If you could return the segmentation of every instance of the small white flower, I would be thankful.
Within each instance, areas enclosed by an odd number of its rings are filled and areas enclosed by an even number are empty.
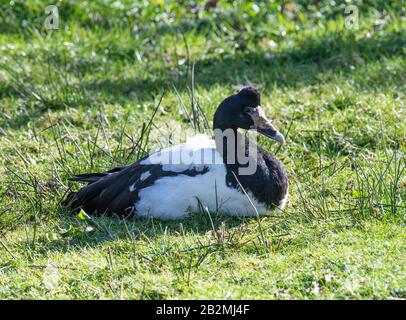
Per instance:
[[[252,6],[252,10],[256,13],[257,13],[261,10],[260,9],[258,5],[254,3]]]

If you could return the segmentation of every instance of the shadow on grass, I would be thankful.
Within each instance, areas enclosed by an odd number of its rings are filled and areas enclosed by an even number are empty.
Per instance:
[[[371,62],[378,61],[386,57],[401,56],[404,45],[406,41],[401,35],[392,33],[389,37],[373,37],[355,41],[354,35],[343,36],[335,34],[323,38],[308,38],[297,47],[285,52],[273,54],[259,50],[255,52],[244,51],[238,52],[233,56],[225,55],[221,57],[199,60],[195,62],[196,78],[196,83],[207,90],[216,85],[230,86],[249,81],[256,82],[264,82],[268,88],[274,85],[281,87],[295,87],[306,86],[321,83],[320,75],[330,71],[338,71],[348,78],[352,77],[354,66],[361,68]],[[123,78],[116,80],[107,79],[96,82],[85,82],[83,87],[92,92],[104,92],[110,101],[127,101],[133,99],[127,96],[129,92],[135,91],[140,102],[151,97],[152,93],[158,94],[164,88],[172,89],[172,84],[176,85],[178,89],[186,88],[190,83],[187,73],[181,70],[173,70],[167,72],[157,79],[149,79]],[[392,85],[400,85],[403,81],[400,75],[394,84],[388,81],[369,83],[367,78],[361,87],[371,90],[383,90]],[[391,73],[386,69],[381,69],[378,74],[384,79],[388,79],[382,73]],[[376,78],[373,74],[370,78]]]
[[[124,239],[134,243],[147,243],[151,242],[160,243],[167,243],[167,236],[187,237],[194,240],[188,245],[179,243],[173,244],[176,246],[184,246],[186,250],[193,250],[208,247],[221,247],[225,245],[233,245],[237,239],[244,236],[250,222],[258,223],[257,217],[235,217],[217,214],[195,213],[184,219],[174,220],[161,220],[150,218],[138,218],[122,219],[107,217],[93,217],[84,221],[79,219],[72,214],[63,209],[58,214],[58,224],[57,228],[62,238],[53,242],[48,239],[38,239],[37,243],[43,252],[56,251],[61,252],[65,252],[71,249],[78,249],[106,245]],[[276,224],[263,228],[268,231],[271,229],[276,228]],[[207,241],[210,243],[200,243],[203,235],[207,235],[203,241]],[[259,235],[251,236],[252,240],[258,240]],[[261,217],[262,224],[262,219],[270,219]],[[199,237],[198,241],[194,236]]]
[[[260,50],[253,52],[247,50],[238,52],[234,55],[224,55],[219,57],[199,60],[195,62],[195,82],[201,87],[208,90],[217,85],[232,86],[249,82],[264,84],[264,89],[270,89],[274,86],[283,87],[300,87],[318,84],[323,81],[323,75],[327,73],[339,73],[344,77],[350,79],[354,76],[355,71],[364,69],[368,74],[361,81],[357,81],[358,89],[375,92],[395,86],[400,87],[404,81],[401,75],[401,70],[391,70],[382,67],[378,70],[368,70],[369,63],[379,61],[387,57],[401,56],[406,40],[400,33],[392,33],[384,37],[378,36],[356,40],[353,34],[346,35],[335,33],[322,37],[309,37],[305,39],[296,47],[284,52],[274,54]],[[65,96],[51,86],[44,102],[38,101],[30,108],[30,103],[26,103],[26,112],[19,112],[11,121],[7,121],[7,126],[16,129],[39,117],[48,110],[57,110],[65,107],[94,106],[100,104],[100,99],[104,102],[121,104],[130,102],[143,103],[151,100],[151,97],[160,95],[165,89],[172,90],[174,84],[180,92],[184,92],[190,85],[190,75],[186,67],[177,69],[165,71],[160,69],[145,71],[147,78],[129,78],[122,74],[113,79],[104,79],[100,81],[81,81],[79,88],[67,88]],[[0,93],[0,97],[12,96],[21,97],[21,88],[13,88],[4,85]],[[52,63],[57,63],[67,58],[56,55]],[[96,66],[90,66],[86,74],[91,74]],[[33,100],[32,96],[26,94],[23,98]],[[74,62],[70,62],[74,67]]]

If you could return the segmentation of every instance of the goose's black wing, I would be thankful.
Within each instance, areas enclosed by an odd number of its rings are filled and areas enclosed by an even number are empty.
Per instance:
[[[177,172],[164,170],[161,164],[142,164],[139,161],[131,165],[112,169],[112,170],[100,173],[81,174],[69,179],[71,180],[88,183],[88,185],[84,187],[77,192],[70,193],[62,203],[62,205],[76,211],[82,209],[88,214],[103,215],[116,215],[122,217],[128,217],[134,215],[134,205],[139,199],[139,192],[143,189],[152,185],[157,180],[163,177],[182,175],[194,176],[206,173],[209,169],[197,170],[192,166],[186,170]]]

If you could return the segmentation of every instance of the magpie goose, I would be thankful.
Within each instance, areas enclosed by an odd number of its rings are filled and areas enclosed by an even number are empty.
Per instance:
[[[65,206],[75,210],[83,209],[88,214],[128,217],[132,216],[145,217],[150,216],[163,219],[174,219],[186,217],[190,212],[202,212],[202,208],[209,211],[239,216],[265,215],[275,209],[284,210],[288,195],[288,177],[283,164],[274,156],[240,133],[238,129],[252,129],[283,144],[284,137],[266,116],[260,105],[260,94],[255,88],[245,87],[236,94],[225,99],[216,110],[213,121],[214,141],[205,135],[198,135],[188,140],[183,144],[163,149],[131,164],[100,173],[80,174],[69,179],[88,184],[78,191],[70,193],[63,202]]]

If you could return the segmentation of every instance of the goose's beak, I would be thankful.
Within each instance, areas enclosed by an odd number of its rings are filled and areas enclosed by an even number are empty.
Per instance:
[[[284,136],[274,127],[272,123],[266,116],[263,110],[259,105],[250,115],[254,123],[253,129],[255,129],[260,133],[274,140],[275,140],[281,144],[284,144],[285,140]]]
[[[258,128],[257,131],[266,136],[270,138],[275,140],[281,144],[284,144],[285,140],[284,136],[278,131],[273,129],[263,128]]]

